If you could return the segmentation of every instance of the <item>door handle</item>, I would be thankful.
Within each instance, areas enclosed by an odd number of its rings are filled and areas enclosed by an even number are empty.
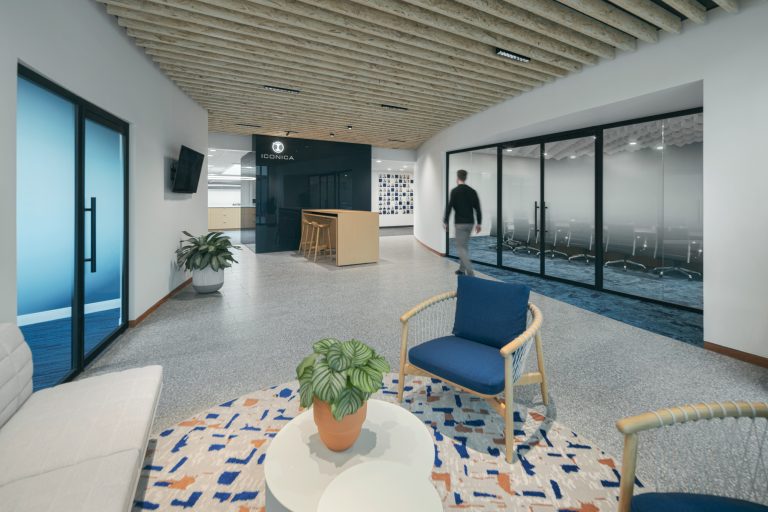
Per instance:
[[[91,214],[90,235],[90,245],[91,243],[90,251],[91,253],[89,258],[84,259],[84,262],[90,262],[90,273],[96,273],[96,197],[90,197],[90,207],[84,209],[85,212],[89,212]]]
[[[534,219],[534,230],[537,234],[538,232],[538,219],[539,213],[538,215],[539,208],[538,201],[533,202],[535,206]]]

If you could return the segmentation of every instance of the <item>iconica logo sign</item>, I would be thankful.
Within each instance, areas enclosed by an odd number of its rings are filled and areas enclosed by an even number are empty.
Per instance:
[[[260,158],[271,160],[294,160],[293,155],[283,154],[285,150],[285,146],[283,142],[279,141],[273,141],[271,145],[272,153],[262,153]]]

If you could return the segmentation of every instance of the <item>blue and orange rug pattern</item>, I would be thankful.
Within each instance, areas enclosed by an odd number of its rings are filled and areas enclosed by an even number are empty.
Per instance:
[[[432,480],[442,499],[445,510],[591,511],[616,510],[620,463],[561,423],[547,418],[544,405],[528,409],[516,403],[515,417],[516,457],[512,464],[506,463],[504,455],[503,420],[484,400],[455,390],[434,379],[408,377],[405,406],[425,422],[433,436],[435,455]],[[297,382],[291,382],[243,396],[210,409],[161,432],[148,448],[133,510],[204,510],[265,511],[264,464],[271,440],[287,422],[300,413]],[[376,398],[394,402],[398,376],[389,374]]]

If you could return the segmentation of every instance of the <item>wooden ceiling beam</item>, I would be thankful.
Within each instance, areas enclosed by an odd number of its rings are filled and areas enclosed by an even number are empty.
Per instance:
[[[370,0],[311,0],[313,6],[330,13],[342,14],[333,18],[338,22],[346,24],[346,20],[353,18],[369,24],[369,29],[383,34],[392,30],[388,27],[396,27],[396,32],[406,33],[458,48],[470,49],[482,55],[492,54],[493,47],[501,47],[513,52],[531,57],[532,61],[520,65],[559,76],[581,69],[581,64],[572,58],[563,56],[520,42],[508,37],[497,36],[492,33],[404,2],[400,0],[388,0],[384,1]],[[286,5],[293,3],[297,0],[254,0],[261,3]],[[435,30],[430,30],[425,27],[430,27]]]
[[[724,10],[731,13],[736,13],[739,11],[739,7],[738,0],[714,0],[716,4]]]
[[[130,8],[138,2],[142,5],[151,3],[168,8],[170,16],[174,16],[183,22],[189,18],[194,19],[197,13],[202,13],[211,18],[232,19],[261,30],[280,30],[294,37],[312,38],[346,49],[350,45],[364,43],[358,50],[365,51],[374,48],[372,55],[382,55],[385,51],[453,66],[479,76],[490,74],[523,82],[523,78],[536,81],[528,85],[535,85],[552,80],[556,75],[505,62],[495,57],[441,44],[392,30],[386,32],[390,37],[381,37],[358,29],[362,27],[370,29],[370,25],[353,19],[347,20],[349,26],[326,21],[337,21],[338,16],[321,9],[312,12],[310,17],[300,15],[300,5],[291,12],[268,8],[242,0],[97,0],[101,2]]]
[[[207,60],[213,64],[217,61],[240,65],[250,68],[258,67],[260,73],[271,75],[279,71],[286,78],[305,82],[309,79],[335,83],[348,86],[355,84],[368,89],[373,93],[394,94],[400,97],[418,100],[440,101],[459,104],[468,103],[474,106],[483,106],[523,92],[519,89],[509,88],[501,93],[482,90],[472,90],[468,87],[460,86],[449,83],[440,83],[429,87],[425,83],[409,81],[407,78],[392,74],[378,77],[374,74],[336,71],[332,68],[320,67],[316,68],[302,63],[297,67],[287,67],[286,61],[278,60],[281,64],[274,64],[273,56],[261,52],[211,51],[212,47],[204,44],[189,44],[178,39],[170,45],[162,36],[142,30],[129,29],[129,35],[135,38],[138,44],[148,50],[159,51],[168,51]]]
[[[477,98],[478,103],[488,99],[495,99],[530,90],[530,86],[509,84],[505,88],[482,85],[469,81],[462,83],[447,79],[447,75],[430,78],[384,69],[379,72],[367,70],[365,66],[357,68],[302,56],[279,51],[271,52],[265,48],[234,44],[206,35],[190,33],[144,24],[134,26],[129,20],[121,19],[120,23],[127,28],[129,36],[149,42],[158,49],[169,48],[183,48],[191,52],[202,53],[211,58],[234,59],[245,62],[268,59],[268,63],[281,62],[277,66],[290,70],[299,75],[306,75],[305,71],[310,70],[313,74],[376,85],[397,84],[406,95],[412,87],[415,91],[426,92]]]
[[[618,8],[603,0],[558,0],[563,4],[584,14],[592,17],[615,28],[632,35],[645,42],[654,43],[658,41],[658,32],[656,27]]]
[[[612,3],[620,7],[633,14],[639,18],[668,32],[675,33],[680,33],[682,30],[682,23],[679,17],[649,0],[611,0]]]
[[[404,106],[414,106],[419,105],[433,107],[440,105],[461,110],[469,110],[486,107],[490,104],[501,101],[503,97],[492,98],[466,97],[453,91],[446,92],[441,88],[431,91],[415,90],[405,83],[399,90],[395,81],[392,85],[369,84],[351,79],[345,82],[342,78],[327,77],[318,75],[310,77],[295,72],[285,71],[282,66],[274,66],[267,59],[251,58],[247,60],[243,59],[208,55],[201,51],[158,45],[153,41],[137,36],[136,41],[151,57],[171,61],[179,66],[191,65],[191,69],[198,69],[202,63],[214,72],[231,73],[231,67],[227,69],[227,64],[239,66],[243,70],[249,71],[254,77],[254,83],[265,85],[283,83],[282,87],[297,88],[306,91],[321,85],[324,90],[345,94],[352,84],[358,91],[367,93],[377,98],[393,98]]]
[[[631,35],[571,8],[561,4],[555,0],[504,0],[504,3],[516,6],[563,26],[569,27],[578,32],[608,44],[626,51],[634,51],[636,47],[636,38]]]
[[[564,42],[552,37],[530,29],[527,25],[499,17],[480,9],[471,8],[453,0],[406,0],[402,3],[403,7],[412,6],[408,12],[413,14],[415,6],[417,13],[435,13],[439,16],[430,15],[431,27],[443,30],[448,22],[452,23],[449,30],[455,27],[462,27],[459,23],[479,29],[484,38],[484,42],[503,48],[510,44],[522,44],[558,55],[580,63],[592,65],[598,63],[599,55],[578,46]],[[353,0],[379,9],[382,3],[373,0]],[[567,30],[563,27],[549,27],[555,30]],[[422,23],[422,19],[416,19]]]
[[[537,74],[534,78],[565,76],[569,72],[565,69],[539,60],[528,63],[517,62],[499,58],[494,56],[491,48],[487,44],[441,30],[434,30],[424,25],[373,9],[339,0],[313,0],[311,4],[304,3],[297,0],[250,0],[247,4],[253,14],[302,27],[308,28],[316,20],[332,26],[328,31],[335,34],[336,27],[349,29],[376,37],[374,45],[382,44],[382,40],[387,40],[397,48],[403,49],[403,45],[421,48],[439,54],[458,56],[471,61],[487,63],[492,66],[522,74],[530,70]],[[242,0],[203,0],[229,5]],[[577,63],[571,61],[571,66],[579,67]]]
[[[165,64],[159,64],[160,68],[183,89],[197,87],[235,95],[228,99],[232,105],[241,103],[240,98],[246,97],[251,101],[263,102],[267,104],[274,103],[281,106],[285,112],[300,112],[311,107],[329,114],[336,114],[345,115],[350,121],[354,121],[356,116],[363,116],[370,115],[378,117],[389,110],[381,108],[378,104],[359,102],[355,103],[339,102],[334,102],[333,98],[311,97],[301,94],[293,95],[270,92],[259,86],[227,78],[214,79],[207,76],[185,70],[179,70]],[[439,113],[409,110],[396,112],[403,114],[395,118],[402,121],[411,120],[415,123],[419,123],[432,126],[442,126],[447,122],[451,122],[457,119],[463,118],[466,114],[445,112]],[[254,103],[257,109],[261,103]],[[284,98],[290,95],[290,101]],[[276,94],[282,99],[277,99]],[[240,92],[239,96],[235,93]]]
[[[509,87],[521,90],[529,90],[543,81],[518,76],[513,80],[488,74],[473,73],[467,77],[467,69],[393,52],[355,43],[349,44],[356,49],[351,49],[262,29],[253,32],[249,25],[224,20],[204,15],[191,14],[183,21],[169,15],[177,11],[152,3],[137,3],[131,9],[108,4],[108,11],[118,17],[118,22],[124,26],[158,32],[162,26],[171,35],[221,47],[224,43],[216,39],[231,41],[230,47],[250,52],[254,46],[270,52],[278,44],[283,51],[296,55],[311,54],[313,58],[329,60],[333,62],[340,60],[353,67],[365,67],[373,65],[389,71],[385,74],[406,73],[410,79],[432,82],[438,79],[478,88],[490,89],[497,93]],[[285,31],[288,26],[281,24],[277,27],[265,20],[260,24]],[[245,30],[251,32],[246,39],[242,36]],[[306,31],[299,31],[303,36],[307,37]],[[204,42],[195,36],[206,37]],[[366,49],[369,53],[363,53],[360,49]]]
[[[698,24],[706,23],[707,15],[706,9],[702,4],[695,0],[663,0],[665,4],[666,4],[682,14],[687,18]]]
[[[477,11],[484,12],[520,27],[524,27],[600,57],[611,59],[616,55],[614,46],[595,38],[581,33],[571,28],[567,25],[563,25],[537,15],[502,0],[459,0],[460,3]]]
[[[267,79],[261,75],[234,73],[226,73],[223,67],[212,67],[205,63],[194,65],[189,61],[180,61],[170,56],[160,55],[158,51],[158,55],[154,55],[157,64],[166,67],[171,67],[178,72],[185,71],[189,73],[203,76],[214,81],[218,78],[237,80],[246,80],[245,84],[262,89],[267,85],[286,88],[298,88],[303,98],[343,98],[348,91],[339,87],[313,87],[305,83],[287,81],[278,74],[272,75]],[[365,91],[357,90],[351,102],[356,104],[362,101],[366,104],[375,106],[379,109],[381,104],[392,104],[405,107],[414,112],[422,112],[440,115],[447,112],[454,112],[460,115],[468,115],[487,108],[487,106],[462,106],[441,102],[434,103],[409,101],[382,95],[373,95]]]

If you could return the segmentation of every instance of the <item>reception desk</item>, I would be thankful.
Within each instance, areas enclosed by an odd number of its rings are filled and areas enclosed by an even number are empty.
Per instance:
[[[378,212],[328,209],[304,209],[301,216],[308,221],[330,223],[331,246],[335,248],[335,258],[337,266],[341,266],[377,262],[379,257],[379,225]]]

